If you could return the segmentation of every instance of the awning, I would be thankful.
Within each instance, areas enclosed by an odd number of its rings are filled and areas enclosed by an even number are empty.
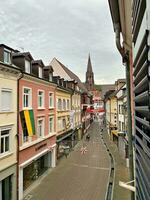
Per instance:
[[[22,126],[23,129],[27,129],[27,132],[28,136],[31,136],[35,134],[35,127],[34,114],[33,110],[24,110],[20,112],[20,114]]]
[[[62,137],[60,136],[59,135],[60,138],[55,141],[58,142],[59,142],[70,136],[75,132],[71,130],[72,131],[70,131],[65,134],[64,133]]]

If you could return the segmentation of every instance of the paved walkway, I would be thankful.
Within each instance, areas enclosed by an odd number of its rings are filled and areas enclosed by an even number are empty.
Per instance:
[[[89,143],[84,140],[80,141],[75,148],[70,154],[67,159],[63,158],[59,163],[58,166],[49,173],[30,194],[30,199],[33,200],[104,200],[108,182],[109,177],[110,165],[110,159],[105,147],[102,142],[100,136],[98,123],[93,123],[88,131],[91,137]],[[87,146],[87,152],[82,155],[80,151],[82,146]]]
[[[131,192],[128,190],[124,188],[119,186],[119,181],[128,182],[129,180],[129,170],[126,166],[126,162],[125,159],[123,159],[119,152],[116,144],[111,140],[110,140],[108,135],[105,129],[104,128],[103,135],[104,141],[105,141],[113,156],[115,161],[115,178],[113,194],[113,200],[130,200],[131,198]]]

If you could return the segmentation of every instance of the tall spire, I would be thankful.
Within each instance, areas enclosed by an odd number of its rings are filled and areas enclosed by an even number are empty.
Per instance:
[[[91,59],[90,58],[90,54],[89,54],[87,67],[86,78],[86,86],[89,91],[93,91],[94,89],[94,74],[92,68]]]
[[[92,67],[90,56],[90,52],[89,54],[87,67],[87,72],[93,72]]]

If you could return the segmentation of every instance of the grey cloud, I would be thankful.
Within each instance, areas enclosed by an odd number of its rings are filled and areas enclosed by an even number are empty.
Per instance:
[[[88,54],[90,51],[96,81],[110,82],[114,82],[116,78],[124,74],[124,70],[121,66],[121,59],[119,54],[116,49],[114,41],[114,36],[107,0],[60,0],[26,0],[22,1],[18,0],[6,0],[1,2],[0,19],[0,43],[5,43],[15,48],[23,47],[26,51],[30,51],[35,59],[41,58],[47,65],[53,57],[57,57],[59,59],[73,71],[84,81],[87,63]]]

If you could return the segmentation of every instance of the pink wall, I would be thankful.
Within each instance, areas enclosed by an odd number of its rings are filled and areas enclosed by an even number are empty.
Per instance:
[[[23,103],[23,87],[28,87],[32,89],[32,108],[34,112],[35,126],[36,131],[37,129],[37,120],[39,117],[43,117],[45,119],[45,123],[44,132],[45,136],[48,135],[49,127],[48,121],[49,119],[50,113],[54,113],[54,131],[56,131],[56,101],[55,86],[46,85],[36,82],[31,82],[27,80],[23,79],[21,79],[19,83],[19,111],[22,111],[23,109],[22,105]],[[36,145],[29,147],[22,151],[21,150],[19,154],[20,159],[20,163],[33,156],[37,153],[39,153],[40,152],[35,152],[35,146],[37,146],[37,143]],[[42,90],[44,90],[45,96],[44,100],[45,100],[44,104],[45,109],[41,110],[38,109],[38,97],[37,99],[39,89]],[[53,92],[54,94],[54,109],[49,109],[49,92]],[[19,118],[19,143],[21,147],[22,145],[22,129],[20,117]],[[48,139],[51,145],[55,144],[56,140],[56,136],[52,137],[51,137]],[[34,141],[38,138],[36,134],[32,137],[32,141]]]
[[[45,141],[40,142],[35,145],[31,146],[30,147],[25,149],[20,152],[19,159],[19,164],[20,164],[26,161],[32,157],[38,154],[46,149],[50,149],[50,148],[54,143],[55,145],[56,137],[54,136],[49,139],[43,140]]]

